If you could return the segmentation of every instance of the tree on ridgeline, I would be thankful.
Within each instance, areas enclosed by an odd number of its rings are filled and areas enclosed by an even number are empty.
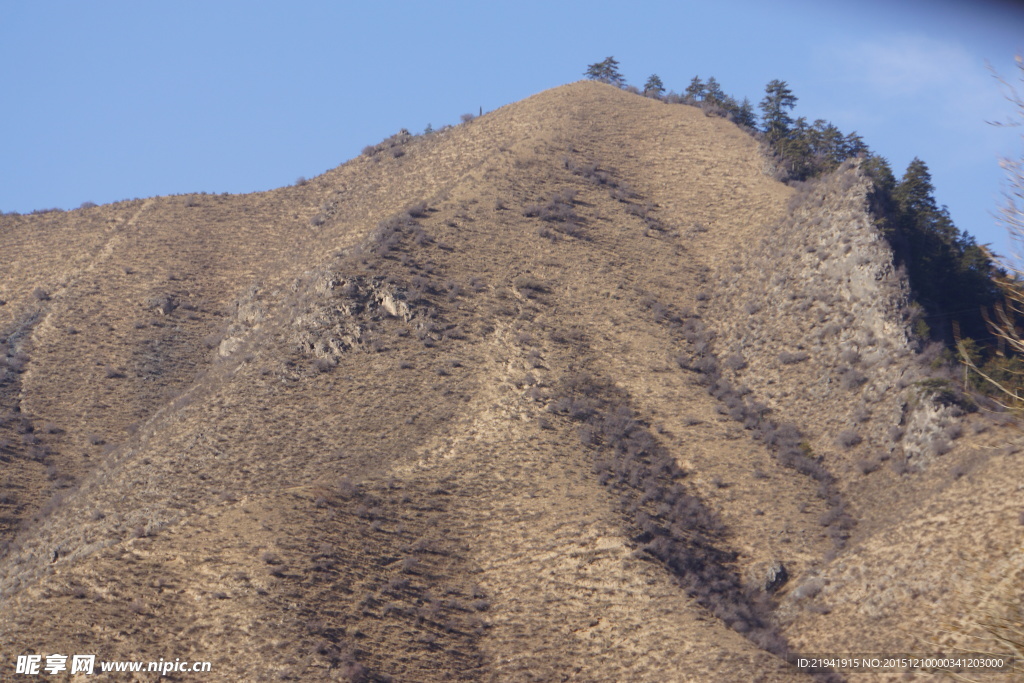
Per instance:
[[[766,95],[759,105],[762,112],[763,131],[769,144],[774,145],[787,139],[793,122],[789,112],[794,108],[798,98],[792,92],[785,81],[774,79],[765,88]]]
[[[643,91],[645,95],[657,97],[661,96],[665,91],[663,83],[659,76],[656,74],[652,74],[647,80],[644,86]]]
[[[846,157],[868,156],[869,152],[868,147],[859,134],[855,131],[846,135],[843,142]]]
[[[755,129],[757,125],[757,121],[753,106],[748,97],[744,97],[741,103],[738,104],[736,108],[732,113],[734,122],[743,127],[750,129]]]
[[[705,92],[703,96],[703,101],[713,105],[722,105],[726,102],[727,96],[721,88],[715,77],[710,77],[705,85]]]
[[[624,85],[625,81],[618,69],[620,63],[613,57],[609,56],[605,60],[589,65],[584,75],[589,79],[620,87]]]
[[[917,319],[915,331],[922,340],[940,340],[949,345],[957,339],[957,328],[980,368],[987,368],[997,380],[1021,370],[1019,385],[1024,393],[1024,361],[1012,359],[993,369],[993,342],[998,337],[1009,346],[1017,328],[1010,326],[1008,320],[1024,319],[1024,272],[1016,273],[1011,285],[986,248],[956,227],[946,207],[937,204],[928,166],[915,158],[898,181],[886,159],[873,153],[857,132],[846,134],[828,120],[792,116],[798,100],[786,81],[775,79],[766,84],[764,98],[759,102],[760,122],[750,99],[740,101],[723,91],[716,78],[693,77],[682,94],[666,93],[661,78],[652,73],[642,90],[630,87],[630,92],[657,97],[663,101],[700,107],[705,115],[726,117],[759,137],[776,160],[776,178],[786,182],[804,181],[836,171],[847,159],[860,158],[859,167],[871,181],[867,199],[876,226],[892,247],[896,261],[906,269],[914,299],[925,314]],[[586,77],[621,87],[625,86],[615,58],[589,65]],[[1018,203],[1013,205],[1020,239],[1024,242],[1024,219],[1020,210],[1024,200],[1024,161],[1013,167],[1018,171]],[[998,305],[998,283],[1015,288],[1015,304]],[[993,326],[1001,330],[988,333],[982,309],[995,310]],[[1024,331],[1018,341],[1024,358]],[[1020,119],[1024,124],[1024,102]]]
[[[702,101],[707,93],[707,89],[704,83],[699,76],[694,76],[684,93],[686,101],[687,101],[691,104],[696,104]]]
[[[945,205],[940,207],[935,199],[931,174],[924,161],[916,158],[910,162],[902,178],[892,189],[893,221],[888,237],[897,259],[906,266],[915,297],[928,312],[929,326],[919,325],[916,332],[924,338],[933,337],[948,343],[954,342],[954,321],[965,335],[973,339],[987,338],[982,310],[998,302],[998,291],[993,279],[997,274],[997,269],[985,250],[968,234],[961,232],[954,223]]]

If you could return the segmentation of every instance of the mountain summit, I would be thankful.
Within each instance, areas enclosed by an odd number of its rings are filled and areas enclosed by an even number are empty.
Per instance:
[[[307,183],[250,195],[180,195],[0,220],[0,668],[29,654],[95,654],[98,661],[209,661],[203,680],[506,680],[667,681],[812,680],[790,663],[793,653],[942,653],[996,650],[992,624],[1019,595],[1023,464],[1018,433],[970,404],[954,383],[933,374],[934,350],[922,351],[909,328],[908,285],[869,212],[869,182],[854,159],[827,177],[794,187],[778,183],[756,139],[726,120],[589,81],[544,92],[459,125],[420,136],[398,134]]]

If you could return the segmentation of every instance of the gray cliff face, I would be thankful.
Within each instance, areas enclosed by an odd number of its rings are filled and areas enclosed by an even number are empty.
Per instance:
[[[943,440],[958,432],[951,426],[961,412],[955,407],[940,406],[914,385],[927,371],[918,359],[908,324],[909,286],[904,274],[894,267],[892,251],[872,220],[867,204],[868,180],[852,162],[831,176],[801,185],[791,200],[789,215],[754,244],[738,244],[733,262],[723,266],[714,277],[713,298],[705,316],[717,334],[715,350],[725,362],[731,382],[746,386],[771,409],[776,420],[795,424],[805,435],[812,451],[837,471],[859,462],[878,468],[879,461],[904,457],[911,466],[924,467],[943,447]]]

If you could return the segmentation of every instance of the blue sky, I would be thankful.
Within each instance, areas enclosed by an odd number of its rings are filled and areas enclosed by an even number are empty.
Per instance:
[[[458,121],[461,113],[489,110],[581,77],[587,65],[613,54],[629,82],[639,85],[656,72],[670,89],[682,91],[693,76],[715,76],[728,94],[758,102],[768,80],[785,79],[799,99],[795,115],[831,120],[845,132],[859,131],[873,150],[889,159],[898,177],[915,155],[929,163],[940,204],[947,204],[958,226],[1003,251],[1006,241],[994,218],[1002,182],[998,157],[1022,155],[1020,131],[986,125],[1013,113],[985,63],[1014,78],[1014,54],[1024,52],[1024,11],[1018,3],[932,1],[635,2],[370,2],[112,1],[0,0],[0,211],[20,211],[186,192],[248,192],[278,187],[332,168],[403,127],[416,131]]]

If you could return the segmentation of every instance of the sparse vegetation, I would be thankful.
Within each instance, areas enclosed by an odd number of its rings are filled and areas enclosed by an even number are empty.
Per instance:
[[[844,430],[837,436],[837,444],[844,449],[848,449],[860,444],[863,440],[861,436],[854,430]]]
[[[685,673],[696,680],[740,680],[787,675],[781,627],[808,649],[855,632],[867,649],[905,651],[933,628],[960,579],[1012,561],[1008,525],[1019,530],[1015,488],[1021,474],[1005,425],[984,414],[964,416],[964,379],[943,369],[949,354],[904,336],[919,321],[942,327],[927,309],[899,311],[908,293],[863,205],[868,156],[801,182],[793,178],[831,166],[838,141],[828,125],[804,124],[787,107],[789,162],[761,162],[755,142],[708,115],[755,127],[754,106],[728,97],[715,79],[696,79],[682,96],[651,78],[642,99],[601,85],[577,83],[458,127],[416,136],[403,130],[305,185],[243,196],[195,195],[116,204],[75,212],[3,219],[16,246],[0,277],[0,631],[26,653],[88,633],[119,633],[101,643],[110,658],[163,657],[171,635],[233,650],[215,675],[238,681],[254,676],[233,661],[257,662],[266,676],[292,680],[550,680],[569,673],[582,680],[648,680]],[[800,136],[817,139],[812,166],[797,164]],[[37,284],[52,291],[53,303],[32,296]],[[791,176],[792,192],[775,185],[775,174]]]
[[[666,564],[689,593],[729,626],[770,652],[780,653],[786,648],[783,639],[771,626],[762,604],[751,601],[731,568],[736,557],[715,547],[724,529],[713,513],[679,483],[685,474],[625,405],[612,387],[588,375],[580,374],[563,377],[559,390],[560,397],[550,403],[550,410],[583,424],[579,431],[580,441],[594,452],[593,470],[602,484],[620,495],[632,523],[639,532],[640,551]]]

